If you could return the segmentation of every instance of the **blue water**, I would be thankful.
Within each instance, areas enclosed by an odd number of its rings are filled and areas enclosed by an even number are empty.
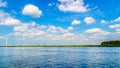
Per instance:
[[[58,47],[60,48],[0,48],[0,68],[120,68],[120,48],[118,47],[68,47],[62,48]]]

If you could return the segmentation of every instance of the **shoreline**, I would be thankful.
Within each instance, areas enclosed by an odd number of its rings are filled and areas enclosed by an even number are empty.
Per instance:
[[[1,47],[120,47],[120,45],[104,45],[106,46],[98,45],[36,45],[32,46],[30,45],[22,46],[18,45],[20,46],[0,46]]]

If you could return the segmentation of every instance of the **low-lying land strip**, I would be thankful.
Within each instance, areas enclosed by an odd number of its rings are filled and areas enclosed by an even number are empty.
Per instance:
[[[50,44],[46,45],[21,45],[7,46],[0,46],[1,47],[120,47],[120,41],[118,40],[115,40],[111,41],[105,41],[103,42],[99,45],[88,44],[84,45],[77,44],[71,45],[72,44],[66,45],[48,45]]]

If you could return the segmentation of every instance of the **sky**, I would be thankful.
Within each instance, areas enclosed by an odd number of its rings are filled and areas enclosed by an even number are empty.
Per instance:
[[[4,45],[6,44],[6,40],[8,40],[8,45],[33,45],[52,44],[99,44],[103,41],[116,40],[120,40],[120,1],[118,0],[0,0],[0,45]]]

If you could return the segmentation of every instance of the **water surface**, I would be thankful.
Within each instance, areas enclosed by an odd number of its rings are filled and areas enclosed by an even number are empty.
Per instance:
[[[42,47],[44,48],[0,48],[0,68],[120,68],[120,48],[118,47],[64,47],[66,48],[58,47],[59,48],[55,47],[46,48]]]

